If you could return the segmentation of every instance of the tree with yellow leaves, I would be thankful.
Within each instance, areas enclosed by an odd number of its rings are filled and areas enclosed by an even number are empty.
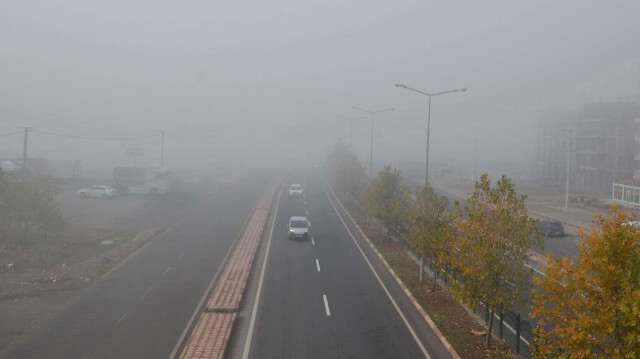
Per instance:
[[[449,241],[446,232],[449,226],[450,215],[448,211],[448,201],[446,197],[438,195],[432,187],[427,184],[416,193],[414,205],[409,207],[409,234],[408,236],[410,244],[422,257],[431,259],[435,268],[434,272],[437,273],[443,270],[443,266],[450,251]],[[437,275],[433,275],[432,291],[436,290]]]
[[[475,185],[474,193],[467,201],[467,205],[463,208],[457,203],[458,212],[454,215],[451,231],[452,248],[451,263],[455,274],[452,278],[451,292],[460,300],[472,306],[482,303],[489,311],[488,333],[486,339],[486,349],[491,347],[491,333],[494,313],[506,309],[525,303],[530,286],[531,273],[525,266],[529,261],[529,251],[533,248],[541,246],[541,236],[536,233],[537,221],[529,217],[525,204],[526,196],[517,194],[511,179],[503,175],[496,183],[496,187],[492,187],[488,174],[484,174]]]
[[[533,358],[583,358],[587,359],[614,358],[640,358],[640,231],[636,215],[629,215],[613,204],[607,217],[596,215],[593,228],[589,231],[580,229],[579,258],[570,260],[549,255],[544,270],[546,277],[536,280],[537,287],[534,292],[533,315],[538,318],[532,349]]]
[[[388,228],[397,228],[406,215],[406,209],[409,190],[404,185],[400,171],[390,165],[386,165],[371,181],[364,190],[361,196],[361,205],[368,217],[378,219],[380,223]]]

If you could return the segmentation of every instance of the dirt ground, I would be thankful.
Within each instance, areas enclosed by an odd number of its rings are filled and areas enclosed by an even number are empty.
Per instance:
[[[110,184],[106,181],[82,180],[59,186],[64,191],[56,196],[65,215],[71,224],[68,230],[61,234],[50,233],[46,238],[38,231],[33,231],[26,241],[0,241],[0,349],[16,338],[34,333],[59,311],[72,302],[79,289],[86,287],[105,274],[164,229],[184,216],[198,204],[200,196],[207,196],[208,191],[216,186],[223,186],[247,175],[247,169],[237,169],[221,174],[211,174],[194,182],[179,182],[171,193],[165,196],[120,196],[115,199],[87,199],[76,196],[77,189],[96,184]]]
[[[504,343],[494,340],[493,344],[494,348],[488,351],[484,349],[486,335],[474,335],[471,331],[480,332],[486,331],[484,327],[444,290],[439,284],[435,292],[431,291],[432,278],[427,275],[424,282],[420,282],[416,264],[414,260],[405,250],[402,245],[387,239],[385,235],[381,235],[377,224],[372,221],[368,223],[365,217],[354,203],[343,203],[352,216],[391,266],[447,339],[461,357],[467,359],[487,359],[512,358],[509,347]]]

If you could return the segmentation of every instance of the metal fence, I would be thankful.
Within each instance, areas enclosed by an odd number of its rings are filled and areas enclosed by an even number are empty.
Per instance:
[[[527,310],[520,308],[513,308],[515,309],[502,311],[501,313],[494,313],[494,320],[493,331],[513,348],[517,354],[525,358],[531,358],[529,347],[532,336],[532,330],[533,326]],[[420,255],[414,251],[405,235],[401,231],[396,228],[387,228],[392,238],[416,258],[420,258]],[[433,276],[440,279],[440,284],[444,285],[444,287],[449,288],[449,277],[455,274],[448,270],[442,271],[440,273],[434,272],[434,267],[432,261],[425,261],[423,265],[425,270]],[[489,317],[489,311],[483,303],[478,303],[472,310],[477,317],[488,325]]]

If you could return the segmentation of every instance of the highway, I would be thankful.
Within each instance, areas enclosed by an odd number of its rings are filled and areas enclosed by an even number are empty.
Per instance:
[[[94,358],[168,358],[171,354],[210,285],[225,256],[253,207],[262,194],[267,180],[265,175],[255,175],[218,190],[196,211],[146,245],[132,257],[103,278],[85,289],[75,299],[58,317],[54,318],[38,333],[23,343],[18,343],[0,353],[1,358],[21,359]]]
[[[247,290],[248,294],[242,305],[239,323],[232,333],[228,358],[240,357],[244,353],[253,358],[419,358],[448,359],[450,355],[336,202],[325,189],[321,170],[311,169],[292,174],[289,183],[303,183],[306,198],[289,199],[285,190],[280,197],[272,226],[265,232]],[[179,354],[202,307],[201,303],[208,297],[228,252],[268,181],[265,177],[253,176],[216,192],[199,208],[149,243],[101,279],[83,290],[70,305],[35,335],[23,342],[13,344],[0,354],[0,358],[168,358]],[[312,239],[307,241],[288,241],[285,225],[292,215],[307,216],[311,222]],[[255,322],[251,327],[252,340],[246,341],[246,323]],[[266,257],[265,276],[258,275]],[[250,317],[257,297],[256,315]],[[265,245],[265,237],[271,237],[270,245]],[[261,291],[255,288],[260,279]]]
[[[342,215],[350,231],[345,227],[324,189],[321,171],[310,170],[294,174],[288,183],[301,183],[305,189],[305,198],[288,198],[286,190],[281,197],[262,286],[249,357],[262,358],[450,358],[449,354],[351,223],[343,212]],[[288,240],[286,225],[290,216],[307,216],[311,223],[312,241]]]

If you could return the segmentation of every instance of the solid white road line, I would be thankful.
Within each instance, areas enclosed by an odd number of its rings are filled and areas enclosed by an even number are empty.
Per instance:
[[[141,300],[149,293],[153,286],[151,286],[141,295],[140,300]]]
[[[319,272],[321,271],[319,263],[319,261],[317,258],[316,261],[317,271]]]
[[[128,312],[125,312],[124,314],[120,316],[120,317],[117,321],[112,327],[111,330],[114,330],[125,318],[128,314]]]
[[[168,267],[163,273],[161,276],[161,278],[165,276],[171,269],[171,267]]]
[[[311,240],[312,244],[315,245],[314,237],[312,235]]]
[[[325,185],[323,184],[324,189],[327,197],[331,205],[353,241],[381,286],[385,292],[403,321],[410,332],[416,343],[419,347],[424,355],[428,359],[432,359],[428,353],[412,327],[399,307],[396,302],[391,295],[389,291],[381,279],[366,255],[360,246],[357,242],[354,236],[348,227],[342,216],[334,204],[327,190]]]
[[[329,318],[331,316],[329,307],[326,295],[323,294],[323,298],[326,312],[326,314]]]
[[[275,228],[275,221],[278,213],[280,198],[284,187],[284,185],[278,195],[274,213],[271,223],[271,229],[268,240],[264,259],[261,271],[259,280],[255,299],[250,321],[247,335],[242,356],[243,359],[247,359],[249,357],[252,338],[258,307],[261,295],[261,291],[265,272],[267,263],[269,258],[270,246]]]
[[[539,270],[538,270],[535,268],[534,268],[528,264],[524,264],[526,268],[527,267],[531,269],[535,272],[542,276],[546,277],[546,274],[545,274]]]
[[[176,260],[179,260],[184,256],[185,252],[182,252],[177,258]]]

